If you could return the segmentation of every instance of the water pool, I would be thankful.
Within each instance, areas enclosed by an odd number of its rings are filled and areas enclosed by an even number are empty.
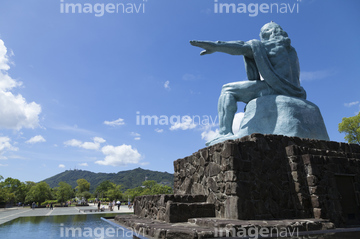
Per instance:
[[[31,239],[49,239],[72,238],[101,238],[105,239],[116,238],[133,238],[132,232],[115,226],[101,219],[101,217],[113,217],[115,214],[90,214],[86,215],[71,215],[51,216],[21,217],[0,225],[0,232],[1,238],[12,239],[22,238]]]
[[[101,219],[103,217],[113,217],[115,214],[89,214],[85,215],[80,215],[43,216],[31,217],[21,217],[0,225],[0,232],[1,238],[8,239],[51,239],[74,238],[100,238],[104,239],[117,238],[122,238],[124,239],[133,238],[133,232],[114,225]],[[309,238],[334,239],[360,239],[360,228],[354,228],[353,231],[343,232],[334,231],[330,234],[314,235],[302,235],[297,238],[305,239]]]

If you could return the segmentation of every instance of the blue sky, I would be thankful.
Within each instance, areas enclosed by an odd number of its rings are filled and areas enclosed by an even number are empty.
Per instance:
[[[343,117],[354,116],[360,109],[359,37],[360,1],[321,0],[262,0],[218,0],[218,3],[244,3],[248,8],[246,13],[214,13],[215,0],[64,0],[1,0],[0,8],[0,175],[19,179],[23,181],[39,181],[68,169],[80,169],[98,172],[116,172],[140,167],[153,170],[173,172],[173,161],[191,154],[204,147],[206,141],[216,130],[217,126],[205,126],[205,119],[217,121],[217,102],[222,84],[247,79],[242,57],[218,53],[199,57],[200,49],[190,45],[188,40],[243,40],[258,39],[260,27],[272,20],[281,25],[288,33],[299,56],[301,72],[301,83],[307,92],[308,100],[318,105],[321,111],[331,140],[344,142],[344,135],[338,132],[337,127]],[[94,13],[61,13],[61,7],[67,3],[89,3]],[[255,12],[254,4],[273,3],[287,5],[286,13]],[[101,4],[121,4],[134,7],[132,13],[114,12],[108,11],[101,15]],[[165,121],[143,125],[136,120],[147,115],[170,119],[167,125]],[[195,122],[181,118],[187,115],[194,118]],[[239,119],[244,105],[239,103]],[[199,117],[203,124],[198,124]]]

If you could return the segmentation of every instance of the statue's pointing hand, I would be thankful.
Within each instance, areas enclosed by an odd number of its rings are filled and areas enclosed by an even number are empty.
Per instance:
[[[200,48],[206,49],[200,53],[200,55],[204,55],[214,53],[215,51],[216,43],[208,41],[201,41],[194,40],[190,41],[190,44],[197,47],[202,47]]]

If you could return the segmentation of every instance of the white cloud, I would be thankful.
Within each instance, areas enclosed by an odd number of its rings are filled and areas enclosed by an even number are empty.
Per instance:
[[[359,101],[354,101],[356,102],[344,103],[344,106],[349,107],[359,104]]]
[[[170,82],[168,81],[167,80],[164,84],[164,88],[170,90]]]
[[[85,148],[83,149],[87,149],[96,150],[100,148],[100,144],[93,142],[85,142],[79,147]]]
[[[131,132],[131,134],[134,138],[134,140],[140,140],[141,139],[140,135],[141,136],[140,134],[135,132]]]
[[[105,142],[107,141],[102,138],[98,137],[95,137],[93,138],[94,142],[85,142],[80,146],[83,148],[88,149],[92,149],[96,150],[100,148],[100,144]]]
[[[156,127],[155,132],[160,133],[161,133],[165,130],[157,128]]]
[[[82,144],[82,142],[78,140],[74,139],[70,139],[72,140],[69,140],[63,143],[67,146],[80,147]]]
[[[112,127],[117,126],[123,125],[125,124],[124,119],[120,118],[119,119],[112,121],[104,121],[104,124],[111,126],[114,126]]]
[[[209,141],[213,139],[218,135],[219,135],[219,129],[214,130],[216,131],[211,130],[211,128],[207,128],[206,130],[201,133],[202,140],[203,138],[205,141]]]
[[[58,167],[61,168],[65,168],[65,165],[63,164],[59,164]]]
[[[44,136],[38,135],[35,136],[26,141],[26,143],[31,144],[33,144],[42,142],[46,142],[46,140],[42,137]]]
[[[0,38],[0,128],[12,129],[19,130],[24,127],[25,128],[35,128],[39,126],[39,115],[41,112],[41,106],[34,102],[28,103],[24,97],[20,94],[14,95],[10,90],[14,88],[22,85],[22,83],[15,80],[10,77],[7,72],[10,68],[7,53],[7,49],[4,44],[4,43]]]
[[[103,165],[117,166],[121,166],[129,164],[138,164],[141,158],[141,154],[135,149],[133,149],[131,145],[127,145],[123,144],[124,145],[114,147],[116,146],[109,145],[105,146],[101,149],[102,153],[106,156],[104,160],[100,160],[95,162],[96,164]]]
[[[300,76],[300,80],[302,81],[306,81],[319,80],[323,79],[335,74],[335,72],[331,70],[324,70],[320,71],[315,71],[307,72],[309,71],[301,72]]]
[[[0,152],[7,149],[7,150],[16,151],[19,149],[11,145],[10,141],[12,140],[8,137],[4,136],[5,137],[0,137]]]
[[[8,166],[8,164],[0,164],[0,167],[4,167]]]
[[[185,130],[192,129],[196,127],[196,124],[195,124],[190,116],[184,116],[181,118],[181,122],[175,122],[170,128],[170,130],[179,130],[177,129]]]
[[[63,143],[67,146],[78,147],[86,149],[98,150],[100,148],[100,144],[101,144],[107,141],[100,137],[94,137],[93,140],[93,142],[83,142],[79,140],[73,139],[66,141]]]
[[[81,166],[87,167],[89,165],[86,163],[79,163],[80,167]]]
[[[9,137],[3,136],[5,137],[0,137],[0,159],[6,159],[8,158],[2,155],[4,152],[9,150],[10,151],[17,151],[18,149],[19,148],[15,147],[10,143],[11,139]]]
[[[213,139],[219,135],[219,129],[213,130],[211,129],[216,126],[218,125],[213,124],[211,125],[206,126],[208,127],[204,127],[204,131],[201,134],[202,139],[206,140],[204,141],[209,141]],[[233,133],[235,134],[239,131],[240,125],[241,122],[244,116],[244,112],[240,112],[235,114],[232,127]]]
[[[24,127],[25,128],[35,128],[39,126],[39,117],[38,117],[41,112],[41,106],[35,103],[36,102],[27,103],[25,98],[19,94],[14,96],[11,92],[7,92],[0,89],[0,127],[8,129],[14,129],[19,130]],[[1,80],[1,74],[0,76],[0,82]]]
[[[66,125],[54,125],[56,126],[51,126],[51,128],[58,130],[74,132],[78,133],[91,135],[95,134],[95,132],[85,129],[80,128],[76,125],[72,126]]]
[[[18,82],[10,77],[4,69],[0,69],[1,70],[0,73],[0,89],[6,91],[16,87],[18,87],[22,85],[22,82]],[[0,41],[0,49],[1,47],[1,39]]]
[[[0,70],[4,70],[6,71],[10,69],[9,65],[8,64],[9,61],[7,55],[7,48],[6,48],[4,43],[0,38]]]
[[[20,159],[24,160],[28,158],[26,158],[18,155],[13,155],[15,154],[7,156],[7,158],[12,159]]]

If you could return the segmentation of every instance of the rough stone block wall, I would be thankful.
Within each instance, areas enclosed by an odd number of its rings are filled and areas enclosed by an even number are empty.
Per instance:
[[[201,217],[215,217],[215,209],[213,204],[206,202],[206,196],[202,195],[150,195],[144,196],[136,197],[134,203],[134,214],[144,218],[146,218],[168,222],[187,222],[188,218]]]
[[[192,194],[196,195],[201,194],[207,196],[207,202],[214,204],[216,217],[248,220],[254,219],[305,218],[328,218],[342,222],[341,209],[339,196],[334,178],[336,174],[354,174],[355,193],[359,194],[360,186],[360,145],[273,135],[254,134],[234,141],[228,141],[202,149],[188,157],[174,161],[174,192],[179,195]]]
[[[353,177],[353,182],[355,195],[357,203],[354,206],[354,212],[359,211],[360,205],[359,199],[360,193],[360,146],[342,143],[330,142],[322,149],[316,148],[303,147],[295,145],[287,147],[287,152],[289,156],[289,161],[292,170],[291,174],[295,183],[295,189],[293,193],[294,197],[299,199],[298,209],[305,210],[315,218],[329,218],[336,224],[343,224],[347,222],[348,218],[344,214],[341,202],[342,197],[339,191],[339,187],[336,182],[336,177],[339,176]]]

